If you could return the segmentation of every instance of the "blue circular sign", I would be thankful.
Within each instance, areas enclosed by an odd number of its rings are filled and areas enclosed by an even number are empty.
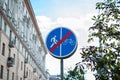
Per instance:
[[[75,34],[69,29],[68,28],[60,27],[58,28],[57,28],[51,31],[48,35],[46,39],[46,46],[49,51],[51,55],[57,58],[66,58],[72,55],[76,49],[77,47],[77,42]]]

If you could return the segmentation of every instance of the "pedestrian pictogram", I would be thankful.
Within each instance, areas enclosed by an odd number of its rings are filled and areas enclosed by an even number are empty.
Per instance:
[[[64,58],[68,57],[73,54],[77,47],[77,42],[75,34],[70,30],[66,28],[62,27],[58,27],[60,28],[57,28],[51,31],[48,35],[46,39],[46,46],[49,51],[51,55],[57,58]]]
[[[50,47],[52,47],[56,44],[57,44],[58,41],[56,39],[56,34],[55,36],[51,38],[51,41],[52,43]]]

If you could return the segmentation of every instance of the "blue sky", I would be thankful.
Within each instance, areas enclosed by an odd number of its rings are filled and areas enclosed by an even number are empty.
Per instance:
[[[46,16],[52,18],[56,18],[62,15],[63,16],[64,14],[64,17],[68,16],[66,17],[72,16],[76,17],[77,16],[81,13],[84,13],[82,14],[90,12],[95,12],[95,5],[97,1],[100,1],[98,0],[31,0],[31,2],[33,6],[33,8],[35,12],[36,16]]]
[[[64,68],[66,72],[70,67],[74,67],[76,63],[80,62],[82,59],[80,53],[80,48],[90,45],[90,44],[87,43],[88,36],[89,32],[88,33],[88,28],[92,26],[93,22],[91,19],[93,16],[98,14],[98,10],[95,9],[95,6],[96,2],[101,1],[103,0],[31,0],[31,3],[35,13],[38,23],[41,32],[44,40],[45,42],[46,37],[51,30],[57,27],[61,26],[69,28],[75,33],[78,41],[78,47],[75,53],[69,58],[64,60]],[[60,73],[60,60],[52,57],[49,53],[48,53],[46,57],[46,68],[49,69],[50,74],[55,75]],[[94,45],[96,45],[99,43],[95,42]],[[94,80],[93,78],[89,79],[87,80]]]

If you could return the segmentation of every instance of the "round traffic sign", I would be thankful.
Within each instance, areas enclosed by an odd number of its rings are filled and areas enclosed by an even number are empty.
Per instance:
[[[64,27],[61,27],[57,28],[51,31],[48,35],[46,39],[46,46],[51,55],[57,58],[66,58],[72,55],[76,49],[77,47],[77,42],[75,34],[69,29]]]

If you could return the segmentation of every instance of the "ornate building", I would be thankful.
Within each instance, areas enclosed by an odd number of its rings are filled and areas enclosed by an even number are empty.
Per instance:
[[[0,0],[0,80],[47,80],[46,72],[45,71],[45,55],[47,54],[41,34],[34,14],[32,7],[30,3],[30,0]]]

